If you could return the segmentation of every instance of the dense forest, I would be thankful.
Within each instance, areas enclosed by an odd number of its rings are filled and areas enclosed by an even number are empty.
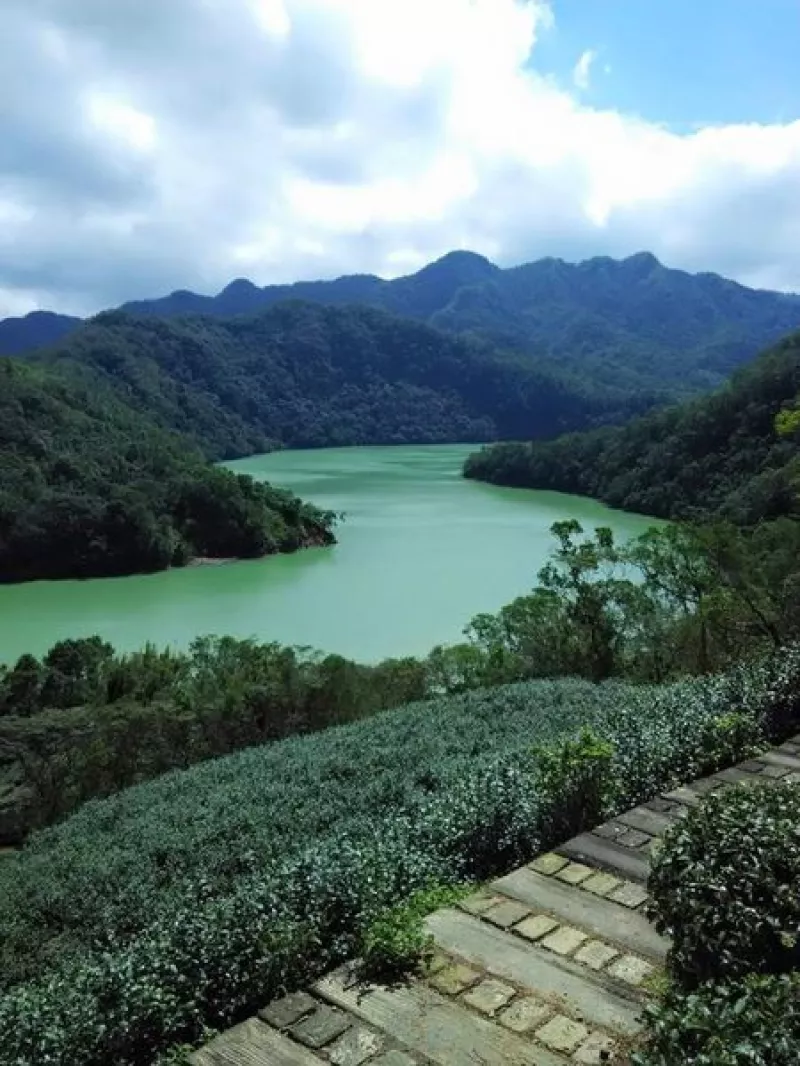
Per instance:
[[[750,289],[710,273],[693,275],[664,267],[653,256],[643,252],[620,261],[603,256],[575,264],[549,258],[503,270],[475,253],[454,251],[412,275],[388,281],[369,275],[345,276],[335,280],[258,287],[245,279],[235,280],[214,298],[180,290],[160,299],[138,301],[122,306],[127,313],[162,317],[251,315],[288,299],[335,305],[365,304],[446,330],[481,338],[492,345],[521,352],[541,363],[580,375],[594,386],[649,393],[667,391],[677,396],[718,386],[733,369],[800,324],[800,297]],[[75,329],[76,321],[66,316],[30,316],[0,326],[0,352],[11,354],[49,342]]]
[[[232,458],[280,444],[295,447],[485,440],[531,434],[546,436],[590,423],[612,420],[648,406],[653,397],[630,398],[615,390],[583,384],[570,374],[536,368],[518,356],[504,354],[480,342],[452,337],[425,325],[363,307],[334,308],[297,302],[279,305],[253,317],[229,319],[195,318],[167,320],[110,312],[99,316],[58,346],[27,361],[101,380],[125,401],[165,427],[192,437],[210,458]]]
[[[592,433],[568,435],[550,442],[500,443],[470,457],[465,465],[466,476],[499,484],[550,489],[594,496],[613,506],[668,518],[699,518],[712,514],[746,525],[796,512],[800,475],[800,437],[793,414],[800,389],[800,334],[795,333],[736,373],[729,383],[707,397],[642,416],[624,427],[605,428]]]
[[[332,541],[332,518],[285,492],[210,466],[199,449],[186,440],[166,431],[128,404],[96,375],[64,373],[41,364],[0,360],[0,581],[48,577],[112,575],[155,570],[186,563],[196,556],[249,557]]]

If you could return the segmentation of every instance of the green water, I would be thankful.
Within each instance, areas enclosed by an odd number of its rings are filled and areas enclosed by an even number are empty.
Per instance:
[[[609,524],[620,537],[637,534],[653,523],[641,516],[612,511],[588,499],[552,493],[502,489],[463,480],[459,472],[470,445],[428,447],[362,448],[273,453],[227,464],[232,468],[288,487],[309,500],[347,515],[338,530],[338,545],[265,559],[116,579],[33,583],[0,587],[0,661],[12,661],[23,652],[42,653],[57,639],[98,633],[120,649],[137,649],[147,642],[184,648],[197,634],[216,633],[307,645],[370,662],[388,656],[424,653],[437,643],[456,640],[474,613],[495,610],[530,588],[553,543],[548,529],[558,518],[575,517],[587,527]]]

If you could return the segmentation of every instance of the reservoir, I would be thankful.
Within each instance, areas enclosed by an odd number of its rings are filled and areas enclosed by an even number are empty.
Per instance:
[[[445,445],[332,449],[277,452],[225,464],[231,469],[287,487],[309,501],[344,514],[335,546],[251,561],[198,566],[151,575],[79,581],[38,582],[0,587],[0,661],[11,662],[24,652],[41,655],[58,639],[98,634],[121,650],[139,649],[147,642],[184,649],[195,636],[214,633],[311,647],[369,662],[392,656],[424,654],[437,644],[458,641],[469,620],[479,612],[495,610],[531,589],[554,544],[549,527],[560,519],[575,518],[588,530],[599,525],[609,525],[620,540],[637,535],[656,522],[646,517],[614,511],[592,500],[555,493],[501,488],[462,479],[461,466],[472,445]]]

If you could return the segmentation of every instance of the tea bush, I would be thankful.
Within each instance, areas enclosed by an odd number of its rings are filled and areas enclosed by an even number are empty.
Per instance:
[[[783,973],[800,967],[800,785],[766,784],[743,785],[712,796],[666,832],[663,846],[653,861],[649,884],[658,929],[674,938],[669,962],[675,978],[689,987],[708,980],[730,979],[750,973]]]
[[[645,1046],[631,1057],[634,1066],[795,1066],[800,1060],[800,974],[753,976],[742,981],[724,984],[710,983],[691,993],[673,987],[662,1002],[645,1010],[648,1033]]]
[[[700,740],[734,709],[769,734],[772,719],[795,728],[800,704],[800,653],[796,649],[729,674],[660,687],[573,681],[524,683],[411,706],[307,738],[295,738],[164,776],[103,801],[90,802],[65,823],[35,835],[22,853],[0,866],[0,1062],[6,1066],[144,1066],[169,1047],[196,1040],[209,1028],[223,1028],[285,989],[299,985],[356,952],[367,930],[393,905],[430,886],[479,880],[508,869],[555,842],[554,828],[574,820],[573,790],[577,782],[593,781],[603,805],[617,811],[705,770],[710,755]],[[531,754],[541,744],[555,749],[549,758]],[[727,756],[737,757],[738,730]]]

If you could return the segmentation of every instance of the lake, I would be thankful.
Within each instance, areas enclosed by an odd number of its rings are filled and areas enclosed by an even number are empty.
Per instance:
[[[608,524],[621,539],[643,532],[654,520],[611,510],[592,500],[555,493],[498,488],[462,479],[461,464],[473,445],[447,445],[333,449],[272,453],[226,464],[229,468],[288,487],[310,501],[347,515],[337,529],[338,545],[258,560],[183,569],[153,575],[79,581],[39,582],[0,587],[0,661],[11,662],[25,651],[40,655],[60,638],[99,634],[122,650],[138,649],[147,642],[183,648],[198,634],[217,633],[309,646],[367,661],[428,651],[436,644],[458,640],[466,623],[478,612],[493,611],[529,590],[554,544],[548,528],[566,516],[578,519],[587,529]]]

